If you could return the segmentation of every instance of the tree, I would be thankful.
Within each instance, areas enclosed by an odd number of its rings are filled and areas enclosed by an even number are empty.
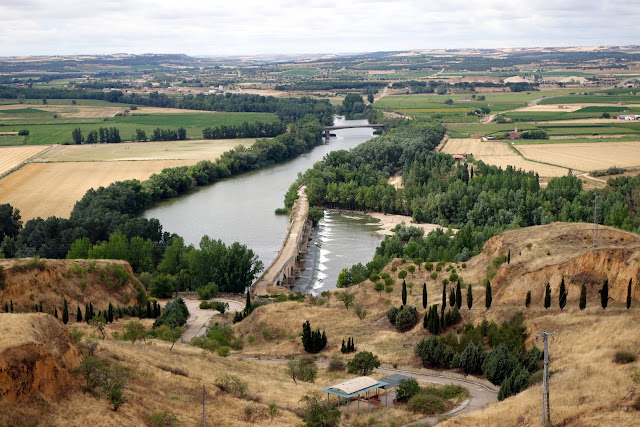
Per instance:
[[[251,293],[252,292],[248,291],[246,293],[246,299],[244,311],[245,313],[245,317],[249,315],[253,310],[251,300]]]
[[[107,318],[106,319],[108,323],[112,323],[114,319],[113,308],[113,306],[111,302],[110,301],[108,308],[107,314]]]
[[[460,280],[458,280],[457,283],[455,297],[455,303],[457,308],[460,309],[461,307],[462,301],[462,297]]]
[[[102,335],[102,339],[104,340],[106,336],[106,321],[104,317],[100,315],[90,319],[89,324],[98,332]]]
[[[411,378],[400,381],[396,390],[396,400],[399,402],[406,402],[412,397],[420,392],[420,386],[415,378]]]
[[[172,328],[185,325],[189,317],[189,311],[184,301],[180,296],[174,300],[166,304],[164,310],[162,310],[161,314],[156,320],[153,325],[154,329],[162,325],[166,325]]]
[[[507,264],[510,264],[511,252],[509,248],[507,256]]]
[[[490,281],[487,281],[486,287],[485,298],[485,306],[488,310],[491,306],[492,302],[492,291]]]
[[[318,369],[313,356],[303,356],[299,359],[289,360],[287,366],[287,374],[291,376],[295,384],[297,384],[297,379],[306,382],[313,383],[317,376]]]
[[[602,288],[598,291],[600,293],[601,297],[601,304],[603,309],[607,309],[606,308],[608,304],[608,301],[610,298],[608,294],[609,287],[608,284],[608,278],[603,284]]]
[[[586,308],[587,296],[587,292],[586,285],[587,284],[583,283],[581,289],[579,304],[579,306],[580,310],[584,310]]]
[[[125,328],[124,339],[132,341],[133,344],[137,340],[145,340],[147,331],[143,324],[139,321],[135,320],[132,320],[125,324]]]
[[[525,307],[528,309],[531,303],[531,291],[529,290],[526,295],[525,302]]]
[[[74,144],[80,144],[82,143],[84,139],[80,128],[75,128],[72,132],[72,137]]]
[[[69,320],[69,316],[67,300],[65,299],[64,298],[63,307],[62,320],[65,325],[67,324]]]
[[[365,376],[370,375],[376,368],[380,367],[380,362],[377,357],[370,352],[365,351],[361,351],[356,354],[352,360],[348,362],[347,366],[348,370],[348,373],[359,374],[357,375]]]
[[[137,128],[136,131],[136,135],[135,137],[137,141],[146,141],[147,139],[146,132],[143,130],[139,128]]]
[[[472,309],[473,301],[472,289],[471,284],[469,284],[467,290],[467,305],[469,310],[471,310]]]
[[[367,95],[367,99],[369,103],[373,103],[374,101],[374,95],[370,93]]]
[[[83,320],[82,315],[81,309],[80,308],[78,304],[77,309],[76,320],[77,322],[81,322]]]
[[[0,204],[0,243],[7,237],[11,238],[17,237],[22,227],[21,215],[19,209],[14,209],[10,204],[6,203],[7,204]],[[10,254],[4,254],[8,256]]]
[[[170,350],[171,351],[175,344],[180,338],[182,334],[185,329],[185,327],[172,327],[174,328],[169,328],[165,330],[162,334],[160,338],[163,340],[168,341],[172,343]]]
[[[315,393],[306,395],[300,400],[306,404],[304,411],[304,414],[302,418],[306,426],[311,427],[336,427],[339,425],[341,417],[341,412],[334,404],[327,402],[319,398],[318,394]]]
[[[341,292],[335,293],[335,297],[336,296],[338,300],[342,301],[347,309],[348,309],[350,305],[354,302],[355,298],[355,294],[352,294],[345,291],[346,292]]]
[[[456,306],[456,289],[454,288],[452,288],[449,293],[449,306],[454,307]]]
[[[559,306],[561,310],[565,307],[567,299],[568,294],[566,290],[564,279],[563,276],[562,278],[559,291]]]
[[[406,306],[407,296],[407,288],[406,283],[403,279],[402,290],[402,305],[405,306]]]
[[[318,329],[315,331],[311,330],[310,322],[307,320],[303,325],[302,341],[303,347],[307,352],[312,353],[318,353],[326,346],[327,342],[326,334]]]
[[[629,309],[631,305],[631,295],[632,279],[630,279],[628,285],[627,294],[626,305],[627,309]]]
[[[381,293],[384,289],[384,284],[381,282],[377,282],[374,286],[374,290],[377,291],[381,296]]]
[[[428,299],[426,283],[423,283],[422,300],[422,305],[425,310],[428,304]]]
[[[122,404],[128,402],[124,394],[124,388],[127,378],[126,369],[121,365],[116,363],[109,369],[102,382],[102,386],[104,393],[116,412]]]
[[[414,327],[418,319],[417,309],[412,306],[405,306],[407,305],[401,307],[400,311],[396,314],[394,325],[398,331],[403,332],[410,330]]]
[[[550,307],[551,303],[551,292],[550,283],[547,283],[545,290],[544,305],[545,309],[547,309]]]
[[[77,369],[85,379],[85,390],[92,393],[102,382],[105,371],[108,367],[107,361],[91,354],[90,356],[85,357],[81,360],[80,365]]]

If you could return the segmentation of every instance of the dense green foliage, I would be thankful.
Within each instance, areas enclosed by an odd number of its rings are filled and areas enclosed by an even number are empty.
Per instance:
[[[370,375],[376,368],[380,367],[380,362],[377,356],[367,351],[361,351],[356,354],[352,360],[348,362],[347,366],[348,372],[359,375],[364,376]]]
[[[253,138],[274,137],[283,133],[286,131],[286,125],[282,122],[258,122],[248,123],[246,121],[239,125],[223,125],[215,127],[207,127],[202,130],[202,137],[205,139],[221,139],[244,138]]]
[[[310,322],[307,320],[303,325],[302,339],[302,343],[305,350],[310,353],[318,353],[326,346],[327,342],[326,334],[323,330],[322,334],[318,328],[315,332],[311,330]]]
[[[189,317],[189,311],[183,299],[179,297],[168,303],[166,305],[160,316],[154,321],[153,327],[156,328],[162,325],[166,325],[171,328],[180,327],[186,324]]]

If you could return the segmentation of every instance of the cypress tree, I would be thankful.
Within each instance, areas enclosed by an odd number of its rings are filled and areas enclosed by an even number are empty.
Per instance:
[[[449,293],[449,306],[452,307],[456,306],[456,292],[455,288],[452,288]]]
[[[76,320],[77,322],[81,322],[83,320],[81,310],[78,304],[77,309]]]
[[[492,303],[492,291],[490,281],[487,281],[486,287],[485,298],[485,306],[488,310],[491,307]]]
[[[457,283],[455,298],[456,307],[460,310],[462,302],[462,297],[460,280],[458,280]]]
[[[567,295],[564,279],[565,278],[562,278],[560,286],[559,295],[559,306],[561,310],[565,307],[568,293]]]
[[[426,283],[423,283],[422,302],[423,308],[426,309],[428,301],[427,300],[427,292]]]
[[[114,318],[113,313],[113,306],[111,302],[110,301],[108,308],[107,317],[107,321],[108,323],[112,323]]]
[[[608,279],[604,282],[603,286],[599,292],[601,296],[601,304],[603,309],[606,309],[608,302],[609,298],[608,293]]]
[[[151,304],[151,303],[148,299],[146,309],[146,317],[149,318],[153,318],[153,314]]]
[[[156,303],[156,318],[160,317],[161,313],[161,308],[159,303]]]
[[[544,306],[546,310],[547,309],[550,307],[551,303],[551,292],[550,283],[547,283],[545,290]]]
[[[41,301],[39,307],[39,312],[43,312],[43,306]]]
[[[95,317],[95,313],[91,302],[89,304],[90,316],[89,320]]]
[[[14,301],[10,300],[10,309],[11,313],[14,313],[14,309],[13,302]]]
[[[54,307],[54,316],[57,320],[58,316],[57,307]]]
[[[250,314],[252,311],[252,309],[250,292],[249,290],[246,294],[246,305],[244,310],[245,312],[245,316]]]
[[[631,293],[632,279],[630,279],[628,285],[627,296],[626,305],[627,309],[629,309],[631,305]]]
[[[525,302],[525,307],[528,308],[530,307],[531,301],[531,290],[527,291]]]
[[[584,283],[583,283],[581,288],[581,292],[580,296],[579,305],[580,310],[584,310],[586,308],[587,296],[586,284]]]
[[[38,304],[35,304],[34,309],[34,310],[36,313],[39,312],[38,308]]]
[[[442,305],[440,319],[440,323],[444,328],[444,317],[446,305],[447,298],[446,291],[446,284],[443,285]]]
[[[69,320],[68,306],[67,303],[66,299],[64,299],[63,307],[62,320],[64,324],[67,324]]]
[[[344,339],[342,340],[341,351],[342,353],[346,353],[347,351],[347,346],[346,348]]]
[[[9,307],[7,302],[5,302],[5,306],[4,307],[5,313],[9,313]]]
[[[471,310],[473,305],[473,298],[471,284],[469,284],[467,290],[467,305],[469,310]]]
[[[405,306],[406,304],[407,298],[407,294],[406,283],[404,279],[403,278],[402,289],[402,305]]]
[[[509,248],[507,258],[507,264],[510,264],[511,252]]]

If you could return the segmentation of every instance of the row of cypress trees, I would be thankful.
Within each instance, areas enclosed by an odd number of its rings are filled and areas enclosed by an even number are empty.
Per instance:
[[[607,308],[609,300],[613,300],[613,298],[609,297],[609,288],[608,279],[606,279],[603,284],[601,289],[597,290],[600,295],[601,305],[603,309]],[[558,300],[559,307],[562,311],[566,305],[568,295],[568,291],[566,289],[564,278],[562,278],[560,285]],[[587,291],[586,284],[583,282],[579,300],[579,306],[580,310],[584,310],[586,308],[587,300]],[[551,286],[548,282],[545,289],[544,304],[545,309],[548,309],[551,305]],[[631,278],[628,283],[626,302],[626,307],[628,310],[631,306],[632,298],[631,296],[632,282]],[[528,308],[531,302],[531,291],[528,290],[525,301],[525,306]]]

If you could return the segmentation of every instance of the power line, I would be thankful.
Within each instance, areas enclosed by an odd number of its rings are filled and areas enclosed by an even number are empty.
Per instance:
[[[541,334],[536,334],[536,338],[543,337],[544,341],[544,365],[543,384],[542,413],[542,425],[551,425],[550,414],[550,403],[549,399],[550,395],[549,390],[549,380],[548,363],[549,359],[548,352],[548,337],[556,334],[556,332],[544,332]]]

